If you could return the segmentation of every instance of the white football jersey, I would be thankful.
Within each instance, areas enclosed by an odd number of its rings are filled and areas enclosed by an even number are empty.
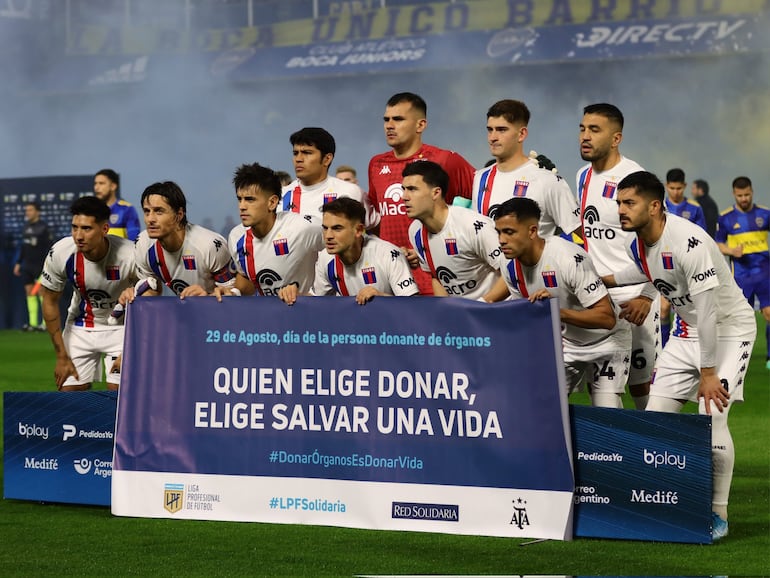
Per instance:
[[[379,215],[372,206],[367,196],[357,184],[348,182],[329,175],[325,180],[310,186],[303,185],[297,178],[283,189],[282,200],[278,207],[278,211],[292,212],[309,216],[319,225],[322,220],[321,206],[340,197],[350,197],[362,203],[366,211],[366,218],[364,224],[367,229],[374,227],[379,223]]]
[[[527,298],[540,289],[546,289],[554,298],[558,298],[561,308],[582,311],[593,305],[608,293],[593,265],[589,256],[580,246],[558,237],[548,237],[541,258],[535,266],[527,267],[517,260],[505,260],[505,266],[500,270],[511,294],[515,299]],[[576,346],[586,346],[605,342],[630,348],[631,340],[630,329],[624,324],[617,323],[612,330],[583,328],[570,324],[562,323],[562,335],[564,340]]]
[[[236,226],[229,235],[228,246],[238,272],[252,282],[260,295],[276,295],[278,290],[285,285],[297,282],[300,292],[307,293],[311,290],[313,284],[315,264],[319,252],[324,245],[320,226],[295,213],[281,212],[276,214],[276,221],[270,232],[261,239],[255,236],[250,228],[246,228],[241,225]]]
[[[346,266],[338,256],[329,254],[325,251],[321,252],[317,261],[313,294],[318,295],[330,295],[353,296],[366,287],[373,286],[380,292],[388,295],[407,296],[418,294],[418,289],[405,257],[398,247],[375,236],[365,236],[361,255],[356,263]]]
[[[409,227],[409,237],[419,257],[422,269],[432,274],[441,284],[450,296],[458,296],[471,299],[480,299],[491,289],[498,277],[502,254],[499,246],[498,237],[491,219],[472,210],[457,206],[449,206],[447,219],[441,231],[435,234],[429,233],[418,220],[414,220]]]
[[[109,235],[107,239],[109,243],[109,249],[105,257],[97,263],[87,259],[79,252],[72,237],[66,237],[58,241],[49,252],[44,265],[41,283],[45,288],[55,292],[62,292],[69,280],[73,287],[73,295],[68,311],[67,324],[92,329],[114,330],[114,326],[107,325],[110,314],[123,290],[134,285],[137,279],[134,255],[134,242],[127,239]]]
[[[197,225],[187,224],[185,230],[185,237],[181,248],[174,253],[163,248],[159,240],[151,239],[146,230],[140,233],[135,246],[135,255],[139,277],[143,279],[152,276],[168,286],[177,296],[186,288],[192,285],[200,285],[210,294],[216,285],[226,286],[234,283],[234,267],[227,245],[227,241],[219,234]]]
[[[516,197],[527,197],[537,202],[541,211],[539,226],[539,235],[544,238],[554,235],[558,226],[567,234],[580,227],[579,208],[574,195],[564,179],[545,169],[539,167],[538,162],[531,159],[523,165],[509,172],[499,171],[496,164],[475,172],[471,208],[485,215],[491,215],[494,208],[508,199]]]
[[[644,278],[649,279],[660,293],[669,300],[679,319],[672,329],[672,336],[684,338],[697,338],[697,326],[698,316],[691,297],[709,289],[715,289],[715,301],[718,335],[726,337],[742,337],[753,333],[755,325],[754,313],[737,284],[719,248],[704,229],[688,220],[668,213],[662,236],[653,246],[647,246],[636,235],[631,238],[627,246],[628,255]]]

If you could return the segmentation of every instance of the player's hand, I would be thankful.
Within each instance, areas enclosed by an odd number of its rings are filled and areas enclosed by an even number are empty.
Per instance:
[[[122,360],[122,354],[121,354],[114,360],[112,364],[109,372],[111,373],[115,373],[119,374],[121,372]]]
[[[648,297],[639,296],[620,304],[620,309],[619,318],[624,319],[633,324],[638,326],[643,324],[650,310],[652,301]]]
[[[375,288],[371,286],[367,286],[359,291],[356,297],[356,302],[360,305],[364,305],[371,300],[376,296],[380,294]]]
[[[215,296],[218,302],[221,302],[223,296],[241,296],[241,293],[237,289],[230,287],[215,286],[215,287],[211,295]]]
[[[180,299],[184,299],[185,297],[200,296],[207,296],[208,294],[202,286],[195,284],[197,285],[191,285],[185,288],[179,295]]]
[[[712,402],[721,414],[727,406],[729,401],[730,395],[727,390],[722,384],[714,368],[702,368],[698,394],[698,399],[703,398],[705,405],[706,414],[711,415],[711,406]]]
[[[412,269],[416,269],[419,265],[419,257],[416,251],[412,248],[405,247],[401,247],[402,252],[406,258],[409,265]]]
[[[533,303],[540,300],[550,299],[551,295],[549,291],[545,288],[541,288],[529,296],[529,301]]]
[[[545,155],[536,153],[537,152],[533,150],[529,152],[529,157],[534,160],[537,161],[539,168],[547,170],[555,173],[557,172],[557,168],[554,162]]]
[[[120,295],[118,300],[120,304],[124,307],[129,303],[133,303],[135,296],[135,287],[129,287],[124,289]]]
[[[68,377],[73,376],[75,379],[79,379],[79,376],[72,360],[68,357],[66,358],[57,358],[54,374],[57,387],[60,391]]]
[[[732,257],[736,258],[740,258],[742,257],[744,253],[744,249],[743,244],[740,244],[733,248]]]
[[[15,276],[19,276],[21,275],[21,271],[20,264],[15,264],[13,269],[13,273]]]
[[[280,288],[277,294],[280,300],[290,306],[297,302],[297,298],[299,295],[299,287],[297,283],[291,283]]]

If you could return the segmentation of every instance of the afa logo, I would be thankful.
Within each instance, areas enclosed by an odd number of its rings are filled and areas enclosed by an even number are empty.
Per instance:
[[[165,510],[172,514],[181,510],[184,503],[184,484],[170,484],[168,483],[164,485],[164,492],[163,505]]]
[[[515,525],[519,530],[523,530],[525,526],[529,526],[530,524],[526,507],[527,502],[519,498],[512,501],[513,506],[513,510],[511,518],[510,525]]]

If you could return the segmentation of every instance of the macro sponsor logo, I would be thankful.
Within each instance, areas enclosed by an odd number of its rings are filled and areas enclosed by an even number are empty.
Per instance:
[[[381,215],[406,215],[406,209],[402,201],[403,197],[403,185],[399,182],[388,186],[383,196],[383,201],[379,203],[379,211]]]
[[[90,289],[86,291],[86,296],[92,307],[98,309],[113,309],[118,302],[117,300],[113,300],[108,292],[98,289]]]
[[[601,221],[598,209],[592,205],[588,205],[582,215],[584,232],[587,239],[606,239],[611,240],[616,237],[616,233],[613,229],[609,228],[600,227]]]
[[[449,504],[430,504],[422,503],[392,502],[391,518],[396,519],[404,519],[432,521],[459,522],[459,505]]]
[[[33,424],[31,425],[18,422],[18,429],[19,435],[28,439],[31,437],[41,438],[47,440],[49,437],[49,431],[48,427],[44,427]]]
[[[459,278],[457,276],[451,269],[441,266],[436,269],[436,276],[449,295],[462,295],[469,291],[473,290],[477,285],[477,281],[473,279],[466,281],[468,282],[455,283],[453,282]]]
[[[674,454],[667,451],[661,453],[653,450],[653,452],[645,448],[643,450],[643,460],[645,464],[653,466],[655,468],[668,466],[683,470],[686,468],[686,456]]]

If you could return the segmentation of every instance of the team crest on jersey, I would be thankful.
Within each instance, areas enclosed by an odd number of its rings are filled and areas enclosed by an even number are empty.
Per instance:
[[[661,255],[663,268],[666,270],[670,270],[674,269],[673,256],[671,252],[662,252]]]
[[[526,196],[527,191],[529,183],[528,181],[521,181],[517,180],[514,187],[513,192],[513,197],[522,197]]]
[[[755,223],[758,228],[763,228],[764,224],[764,220],[762,217],[758,217],[755,219]]]
[[[323,195],[323,204],[333,201],[337,198],[337,194],[334,192],[325,192]]]
[[[688,211],[684,210],[681,215],[684,218],[690,220],[691,216],[691,213]]]
[[[446,251],[447,255],[457,255],[458,251],[457,242],[455,238],[445,239],[445,243]]]
[[[376,284],[376,275],[374,267],[367,267],[362,269],[362,274],[364,282],[366,285]]]
[[[543,281],[546,287],[551,288],[557,288],[557,279],[555,271],[543,271],[542,274]]]
[[[109,220],[111,225],[113,225],[117,224],[119,219],[119,215],[115,214],[111,214]]]
[[[197,270],[196,260],[194,255],[185,255],[181,258],[183,259],[184,267],[187,270]]]
[[[277,256],[287,255],[289,252],[288,241],[285,237],[280,239],[273,240],[274,249],[276,257]]]
[[[613,182],[605,182],[605,184],[601,195],[605,198],[612,198],[615,196],[615,192],[617,187],[617,183]]]
[[[120,273],[119,266],[107,266],[106,271],[106,279],[111,281],[115,281],[120,279]]]

